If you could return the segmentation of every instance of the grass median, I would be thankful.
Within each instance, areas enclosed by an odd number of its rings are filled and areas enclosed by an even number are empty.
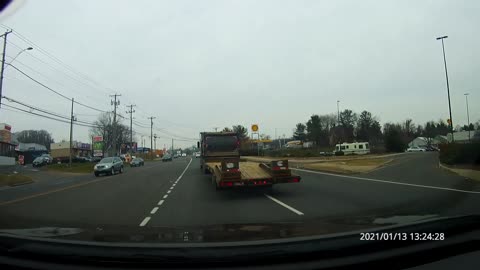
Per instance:
[[[13,186],[25,184],[33,183],[33,179],[28,176],[23,175],[19,174],[0,174],[0,187],[5,186]]]
[[[67,172],[72,173],[93,173],[94,163],[72,163],[72,166],[69,166],[69,164],[52,164],[47,166],[47,169],[51,171]]]
[[[314,163],[308,164],[304,164],[303,168],[308,169],[328,172],[345,174],[364,173],[369,172],[382,166],[392,161],[394,159],[388,159],[376,158],[374,159],[361,159],[341,161],[334,161]]]

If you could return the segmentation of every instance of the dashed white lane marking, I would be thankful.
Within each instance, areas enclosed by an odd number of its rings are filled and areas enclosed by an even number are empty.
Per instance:
[[[264,194],[265,196],[275,202],[284,207],[297,214],[298,215],[304,215],[304,213],[282,202],[281,201],[266,194]]]
[[[163,196],[163,199],[158,202],[158,206],[162,205],[164,203],[164,199],[168,198],[168,194],[171,193],[171,192],[176,184],[183,176],[189,167],[193,159],[190,159],[190,161],[179,177],[176,180],[167,192],[167,194]],[[141,227],[145,226],[150,220],[151,218],[152,217],[148,216],[144,218],[144,219],[140,224],[139,226]],[[156,213],[158,211],[159,207],[155,207],[151,210],[150,214],[152,215]]]
[[[457,189],[425,185],[413,184],[401,182],[397,182],[385,180],[361,177],[342,175],[327,173],[321,172],[302,169],[295,169],[291,169],[294,170],[306,172],[311,173],[331,176],[335,177],[352,179],[359,180],[375,182],[383,183],[388,184],[401,185],[422,188],[431,189],[442,190],[474,194],[480,194],[480,191],[474,191]]]
[[[146,218],[141,222],[139,226],[142,227],[146,225],[149,221],[151,218],[152,217],[146,216],[148,217],[144,217]]]

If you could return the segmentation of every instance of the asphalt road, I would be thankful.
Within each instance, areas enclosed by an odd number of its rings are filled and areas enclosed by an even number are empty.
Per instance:
[[[1,188],[0,193],[0,228],[30,228],[46,226],[79,227],[125,226],[134,227],[188,226],[243,223],[306,222],[328,218],[339,218],[354,215],[382,217],[421,215],[449,215],[480,214],[480,183],[456,175],[438,168],[437,153],[403,153],[387,166],[366,174],[348,176],[300,170],[294,172],[302,176],[302,182],[277,185],[272,188],[254,188],[216,191],[210,181],[210,176],[202,174],[199,168],[199,159],[183,158],[176,159],[172,162],[148,162],[144,167],[129,168],[122,174],[97,178],[92,175],[60,175],[37,172],[42,178],[33,184],[9,188]]]

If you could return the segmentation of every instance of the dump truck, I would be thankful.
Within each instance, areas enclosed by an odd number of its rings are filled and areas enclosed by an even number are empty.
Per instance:
[[[200,151],[200,169],[206,174],[210,174],[212,183],[217,189],[247,186],[271,186],[282,183],[297,183],[301,180],[300,176],[292,174],[288,166],[288,160],[278,160],[267,163],[260,163],[249,161],[241,161],[239,149],[240,147],[240,140],[237,134],[233,132],[200,132],[200,141],[196,144]]]

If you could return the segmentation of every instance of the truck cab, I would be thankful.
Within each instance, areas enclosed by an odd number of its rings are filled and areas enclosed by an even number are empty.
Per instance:
[[[197,144],[197,146],[200,150],[200,168],[206,171],[205,164],[207,162],[216,162],[221,161],[226,158],[239,158],[240,156],[239,152],[240,142],[238,137],[236,133],[232,132],[201,132],[200,135],[200,140]]]

